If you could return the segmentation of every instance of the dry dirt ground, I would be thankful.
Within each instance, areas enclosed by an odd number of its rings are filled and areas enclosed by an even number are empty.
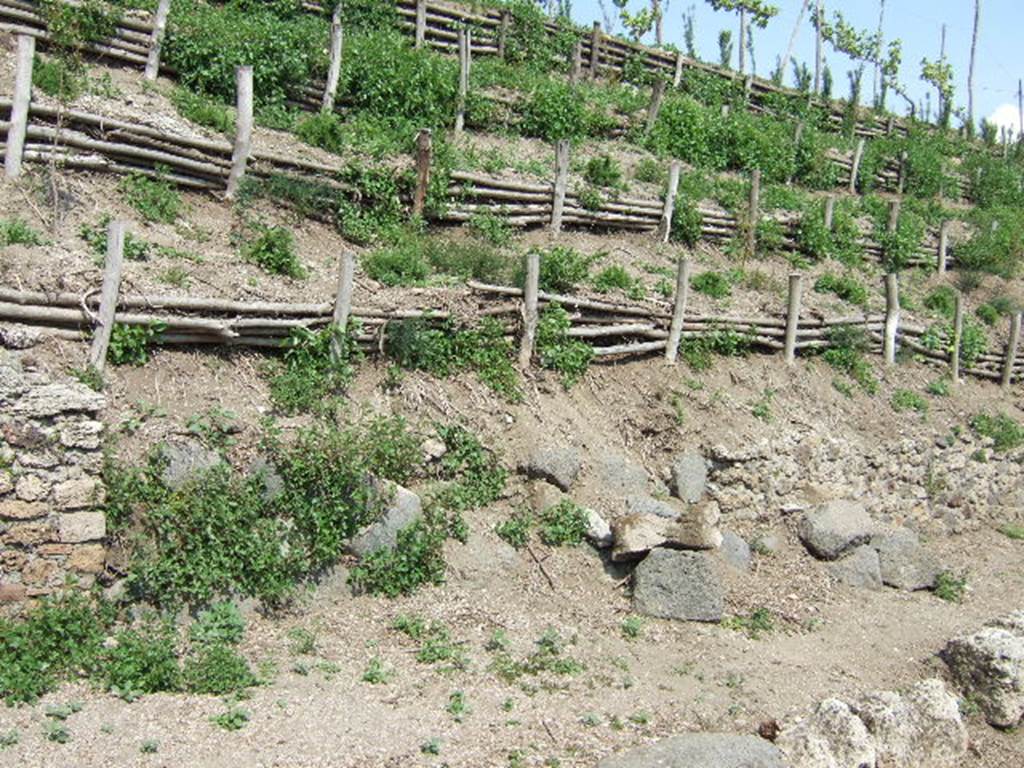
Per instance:
[[[865,592],[834,584],[821,564],[808,557],[793,533],[794,520],[781,515],[735,526],[744,535],[775,531],[786,541],[777,556],[757,556],[752,574],[730,578],[730,613],[767,605],[777,616],[776,629],[756,639],[724,627],[646,619],[637,639],[626,639],[621,624],[631,613],[626,570],[609,566],[591,548],[511,550],[492,531],[524,498],[516,481],[505,500],[469,515],[470,543],[450,543],[447,583],[398,600],[350,596],[342,570],[311,589],[284,615],[264,616],[250,607],[244,653],[269,679],[240,704],[252,716],[242,731],[226,732],[209,721],[229,706],[216,698],[156,694],[131,703],[81,685],[65,685],[33,707],[0,708],[0,734],[19,729],[21,743],[0,752],[0,764],[16,766],[440,766],[591,765],[605,753],[686,729],[751,732],[765,719],[805,712],[821,698],[901,687],[944,671],[934,655],[951,636],[1020,605],[1024,584],[1024,547],[985,527],[928,542],[953,570],[968,569],[970,590],[962,606],[944,602],[929,593]],[[463,421],[483,436],[511,468],[537,440],[569,440],[593,458],[610,449],[626,454],[656,475],[669,455],[689,445],[756,440],[800,424],[874,445],[880,453],[905,435],[943,435],[981,409],[1001,409],[1020,419],[1021,397],[972,380],[951,398],[933,399],[927,419],[890,410],[888,399],[899,386],[919,391],[939,374],[911,362],[883,374],[880,394],[846,399],[830,386],[834,373],[818,360],[802,360],[791,370],[772,357],[718,361],[707,374],[663,366],[659,359],[597,366],[568,394],[552,375],[528,379],[523,405],[499,403],[472,375],[445,382],[409,373],[396,393],[380,388],[384,365],[366,362],[352,390],[352,407],[403,414],[420,430],[436,419]],[[145,225],[119,199],[116,180],[69,174],[62,179],[76,202],[46,247],[0,249],[0,285],[29,289],[84,291],[99,284],[100,271],[77,232],[106,213],[129,218],[134,232],[154,242],[202,254],[202,263],[155,259],[127,265],[125,290],[249,299],[331,300],[338,252],[347,245],[330,228],[259,207],[252,215],[293,226],[308,280],[275,278],[240,260],[231,238],[239,216],[211,198],[187,195],[188,212],[176,225]],[[244,428],[235,460],[242,466],[261,417],[271,411],[260,354],[160,350],[145,367],[114,369],[108,375],[109,427],[125,460],[138,459],[148,446],[185,430],[188,417],[217,406],[233,411]],[[495,655],[485,647],[497,629],[506,631],[514,657],[524,657],[549,627],[567,640],[565,653],[586,665],[577,675],[502,681],[491,668]],[[652,287],[656,280],[644,265],[671,266],[680,254],[645,237],[568,233],[559,241],[625,265]],[[766,276],[721,302],[691,293],[693,311],[780,311],[789,264],[778,258],[749,265]],[[466,669],[444,670],[415,661],[416,644],[391,627],[402,613],[444,623],[467,657]],[[969,768],[1010,768],[1024,764],[1021,735],[995,732],[974,716]],[[110,114],[174,118],[164,96],[137,89],[137,74],[112,73],[125,98],[92,103]],[[47,231],[50,219],[31,177],[24,185],[0,185],[0,218],[18,216]],[[50,340],[28,354],[38,368],[63,373],[84,363],[84,346]],[[443,289],[388,293],[360,274],[355,303],[440,302]],[[66,722],[72,740],[61,746],[42,737],[46,706],[73,701],[85,705]],[[807,290],[806,307],[834,314],[851,308]],[[366,684],[362,673],[376,656],[392,674],[388,683]],[[750,415],[766,388],[776,390],[769,424]],[[313,653],[293,654],[293,629],[306,628],[316,639]],[[701,249],[699,269],[736,266],[718,250]],[[169,286],[160,276],[176,265],[188,270],[188,287]],[[1018,287],[990,279],[970,302]],[[545,234],[529,233],[515,241],[514,251],[548,242]],[[285,152],[296,141],[264,132],[258,138]],[[455,692],[462,692],[467,710],[457,720],[448,707]],[[938,279],[921,275],[908,293],[918,297]],[[0,91],[9,91],[9,66],[2,61]],[[139,751],[149,739],[159,744],[155,755]],[[436,739],[439,755],[420,750]]]

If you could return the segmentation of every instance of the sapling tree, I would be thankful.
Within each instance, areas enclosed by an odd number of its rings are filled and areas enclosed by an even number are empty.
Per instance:
[[[746,68],[746,60],[745,56],[748,38],[748,22],[764,30],[770,20],[779,13],[778,7],[767,3],[762,0],[707,0],[714,10],[736,12],[739,16],[740,27],[739,34],[739,70],[742,74]]]
[[[933,61],[926,58],[922,59],[921,66],[921,79],[935,88],[938,95],[938,108],[937,123],[944,128],[949,127],[952,110],[952,99],[954,91],[953,74],[953,68],[944,55]]]
[[[720,65],[724,68],[731,68],[732,52],[733,48],[732,35],[731,31],[727,30],[723,30],[719,32],[718,40]]]
[[[819,30],[821,35],[836,51],[846,55],[858,64],[855,70],[850,74],[851,100],[859,99],[864,69],[869,64],[874,65],[882,77],[875,106],[883,109],[889,87],[909,101],[913,112],[913,103],[898,84],[898,75],[902,60],[902,41],[895,38],[883,46],[881,34],[860,30],[848,23],[841,12],[835,10],[831,21],[815,10],[812,14],[811,22]]]

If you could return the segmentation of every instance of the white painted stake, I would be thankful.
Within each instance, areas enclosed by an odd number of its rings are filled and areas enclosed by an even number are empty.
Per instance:
[[[251,149],[253,122],[253,70],[251,66],[241,66],[236,69],[236,98],[237,104],[236,135],[232,157],[232,165],[229,175],[225,197],[228,201],[234,199],[245,172]]]
[[[144,79],[148,81],[155,81],[158,75],[163,41],[165,34],[167,20],[170,10],[171,0],[159,0],[154,18],[154,22],[144,75]]]
[[[679,260],[677,271],[677,278],[674,307],[669,336],[665,350],[665,358],[667,363],[672,364],[676,362],[688,298],[690,274],[690,263],[688,259],[683,258]]]
[[[784,348],[786,365],[792,365],[795,361],[795,353],[799,321],[799,317],[802,293],[802,275],[795,273],[789,276],[787,318]]]
[[[674,160],[670,163],[668,186],[661,219],[658,231],[658,238],[663,243],[667,243],[671,233],[672,221],[674,213],[674,207],[679,185],[681,164],[679,160]]]
[[[123,264],[125,234],[123,221],[113,219],[107,227],[107,251],[98,314],[90,351],[89,363],[98,373],[103,371],[114,324]]]
[[[28,120],[32,86],[32,75],[35,45],[35,38],[28,35],[18,35],[14,97],[11,105],[10,122],[7,134],[4,168],[6,178],[16,178],[20,175]]]
[[[538,307],[540,254],[534,251],[527,255],[527,274],[524,289],[523,319],[524,324],[519,357],[519,368],[525,370],[529,368],[533,356],[538,316]]]
[[[886,312],[884,336],[884,357],[886,365],[895,365],[896,341],[900,317],[900,309],[898,295],[898,273],[888,273],[885,279],[886,303]]]
[[[322,112],[334,112],[342,60],[344,34],[342,24],[342,7],[340,2],[335,6],[332,16],[330,35],[330,58],[326,84],[321,107]]]

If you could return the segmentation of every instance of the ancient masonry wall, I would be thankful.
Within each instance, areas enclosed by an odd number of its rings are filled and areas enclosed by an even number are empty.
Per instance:
[[[0,603],[22,602],[69,587],[90,588],[105,566],[105,515],[99,508],[105,494],[101,480],[103,423],[97,419],[105,404],[104,396],[73,380],[54,380],[50,376],[32,371],[29,364],[0,348]]]

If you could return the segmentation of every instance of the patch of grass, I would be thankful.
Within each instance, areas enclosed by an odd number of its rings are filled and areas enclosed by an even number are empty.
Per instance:
[[[719,299],[728,298],[731,294],[732,288],[732,284],[727,275],[714,271],[707,271],[691,278],[691,288],[696,291],[712,298]]]
[[[771,405],[775,392],[773,389],[767,388],[763,390],[762,396],[754,405],[751,409],[751,414],[756,418],[767,423],[772,420]]]
[[[427,755],[438,755],[441,751],[441,740],[435,737],[427,740],[420,745],[420,753]]]
[[[385,668],[383,661],[375,655],[370,661],[362,676],[362,681],[371,684],[384,684],[389,682],[394,676],[394,671],[389,669]]]
[[[119,186],[124,201],[138,212],[146,221],[156,223],[174,223],[181,215],[184,205],[180,194],[169,181],[159,176],[155,180],[139,174],[131,174],[120,182]]]
[[[620,265],[609,265],[600,271],[594,278],[592,283],[595,290],[600,293],[605,293],[615,290],[619,290],[633,297],[639,285],[637,279],[631,276],[625,268]]]
[[[746,336],[727,328],[716,328],[712,327],[705,335],[680,339],[679,354],[694,371],[704,371],[710,369],[713,364],[713,356],[718,355],[728,357],[741,357],[747,354],[751,346],[751,340]]]
[[[823,352],[823,359],[833,368],[847,375],[869,394],[875,394],[878,389],[878,382],[869,363],[864,356],[868,346],[868,341],[862,329],[848,326],[839,326],[829,333],[829,347]]]
[[[355,373],[355,364],[362,358],[354,337],[358,330],[357,323],[350,323],[344,333],[338,333],[334,327],[328,327],[315,332],[305,328],[294,328],[285,342],[283,359],[279,365],[270,367],[270,396],[276,407],[289,414],[307,411],[323,413],[332,409],[353,380]]]
[[[962,603],[968,588],[968,577],[966,572],[956,573],[950,571],[946,571],[939,574],[936,579],[934,591],[936,596],[945,601],[958,604]]]
[[[155,740],[144,740],[140,746],[140,752],[143,754],[156,754],[159,749],[159,743]]]
[[[462,722],[465,717],[472,711],[467,702],[463,691],[455,691],[449,695],[448,703],[445,709],[453,718],[457,722]]]
[[[495,533],[514,548],[519,549],[525,547],[528,542],[533,519],[528,510],[522,510],[495,525]]]
[[[17,745],[20,741],[20,732],[15,729],[11,730],[0,734],[0,750],[2,750]]]
[[[551,674],[561,676],[573,676],[586,669],[583,663],[566,654],[566,642],[555,628],[549,627],[536,642],[534,651],[524,659],[518,661],[505,652],[497,653],[489,668],[508,684],[525,675]]]
[[[951,286],[943,285],[935,288],[926,295],[923,301],[924,307],[933,311],[946,318],[951,318],[954,316],[956,299],[956,292]]]
[[[929,406],[927,400],[919,394],[910,390],[904,389],[897,389],[892,396],[891,403],[894,410],[899,411],[912,410],[924,416],[928,411]]]
[[[585,510],[568,499],[563,499],[556,504],[550,507],[539,515],[538,523],[541,540],[551,546],[575,546],[584,540],[588,527],[588,517]]]
[[[999,532],[1011,540],[1024,541],[1024,525],[1016,524],[1007,524],[999,528]]]
[[[18,244],[32,246],[43,245],[45,241],[41,235],[22,219],[16,217],[11,219],[0,220],[0,247]]]
[[[748,616],[734,616],[723,619],[722,626],[733,630],[742,632],[752,639],[758,639],[764,634],[771,633],[775,628],[773,615],[768,609],[761,607],[756,609]]]
[[[831,293],[844,301],[861,306],[866,304],[868,295],[866,287],[857,279],[849,275],[836,275],[828,273],[819,278],[815,283],[814,290],[819,293]]]
[[[72,102],[84,93],[87,85],[87,79],[84,66],[79,61],[75,61],[69,57],[41,57],[37,55],[34,61],[32,76],[32,85],[40,91],[63,102]]]
[[[1008,416],[1002,413],[994,415],[980,413],[971,418],[970,425],[977,435],[990,438],[994,443],[994,449],[998,452],[1004,452],[1015,449],[1024,444],[1024,427]]]
[[[211,718],[211,723],[226,731],[236,731],[245,727],[248,723],[251,716],[249,711],[236,705],[230,705],[226,711]]]
[[[170,94],[170,101],[177,111],[185,118],[199,125],[207,127],[224,134],[233,135],[235,131],[235,121],[232,111],[224,104],[208,96],[193,91],[183,87],[175,87]]]
[[[622,187],[622,181],[623,175],[621,167],[617,160],[608,155],[600,155],[588,159],[583,174],[584,179],[589,183],[599,187],[618,188]]]
[[[293,655],[312,655],[316,653],[317,649],[317,641],[315,633],[308,629],[303,627],[293,627],[288,631],[287,636],[289,643],[289,652]]]
[[[282,275],[296,279],[303,279],[306,275],[306,270],[302,265],[296,252],[294,236],[289,228],[283,226],[256,224],[255,229],[256,235],[242,245],[241,254],[244,259],[253,263],[270,273]]]
[[[641,617],[633,615],[624,619],[621,625],[622,634],[626,639],[633,640],[638,639],[641,635],[643,630],[644,622]]]
[[[256,685],[258,681],[244,658],[228,645],[220,643],[215,643],[202,649],[194,656],[185,661],[182,671],[182,681],[184,689],[193,693],[223,695],[239,692],[251,686]]]
[[[931,395],[938,397],[945,397],[949,395],[950,391],[950,381],[946,378],[940,378],[929,383],[926,388],[926,392]]]

